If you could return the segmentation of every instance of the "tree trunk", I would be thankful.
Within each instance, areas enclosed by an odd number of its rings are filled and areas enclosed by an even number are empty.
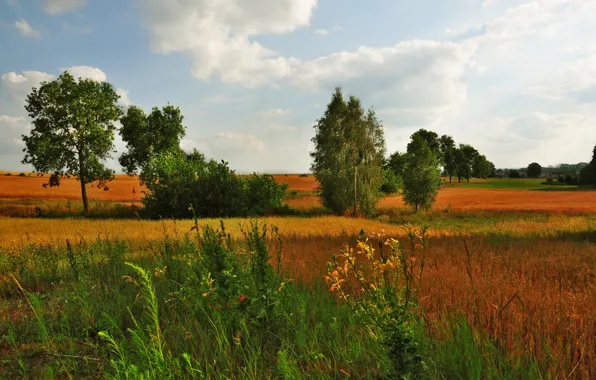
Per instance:
[[[451,185],[452,181],[452,175],[449,175],[449,182]]]
[[[354,198],[353,215],[356,216],[357,210],[357,166],[355,166],[354,169]]]
[[[82,198],[84,207],[84,211],[87,216],[89,213],[89,208],[85,182],[86,178],[84,166],[84,161],[85,161],[83,156],[82,149],[79,149],[79,177],[81,186]]]
[[[84,179],[81,175],[80,179],[81,189],[83,202],[85,214],[87,215],[89,214],[89,210],[88,199],[86,189],[86,185],[84,181]]]

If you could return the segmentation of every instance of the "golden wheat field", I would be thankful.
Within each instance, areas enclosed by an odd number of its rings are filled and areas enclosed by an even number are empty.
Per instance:
[[[520,361],[530,355],[542,363],[554,378],[596,378],[596,249],[596,191],[535,191],[449,187],[440,190],[434,211],[418,217],[405,211],[400,197],[387,197],[380,202],[381,215],[374,220],[331,216],[295,217],[269,217],[260,219],[278,227],[283,240],[283,264],[294,279],[309,282],[321,280],[326,272],[326,262],[348,242],[353,242],[362,229],[367,233],[382,231],[399,239],[404,239],[403,222],[431,226],[428,253],[419,300],[421,314],[427,322],[428,332],[440,338],[442,322],[460,316]],[[39,218],[0,217],[0,245],[6,249],[31,243],[64,245],[67,238],[73,241],[113,238],[127,241],[139,255],[151,254],[151,242],[166,236],[182,238],[192,230],[192,221],[158,221],[121,219]],[[62,199],[78,199],[79,186],[72,178],[58,188],[42,188],[43,177],[0,176],[0,198],[11,199],[10,207],[27,202],[56,202]],[[279,175],[275,178],[300,194],[286,201],[290,206],[307,209],[320,205],[317,197],[310,194],[317,186],[312,176]],[[130,204],[135,187],[135,197],[139,197],[142,190],[136,177],[118,176],[107,192],[90,189],[90,198]],[[242,226],[248,226],[248,219],[226,219],[226,229],[235,237],[240,237]],[[217,225],[219,220],[199,220],[200,225]]]

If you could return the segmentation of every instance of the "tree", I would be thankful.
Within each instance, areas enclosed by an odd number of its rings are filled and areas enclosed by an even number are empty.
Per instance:
[[[402,178],[406,162],[406,155],[397,151],[390,155],[389,159],[385,162],[385,169],[391,170],[396,176]]]
[[[123,140],[127,145],[128,151],[120,156],[119,161],[126,173],[130,175],[134,175],[141,170],[141,180],[144,180],[143,170],[151,160],[159,153],[175,150],[180,150],[180,141],[185,135],[185,129],[182,124],[183,118],[179,109],[169,104],[161,109],[154,107],[148,116],[140,107],[133,106],[129,107],[126,114],[121,120],[122,125],[120,132]]]
[[[457,175],[456,147],[454,141],[452,137],[447,135],[442,135],[439,140],[439,145],[443,161],[442,162],[444,169],[446,173],[449,177],[449,181],[451,184],[453,176]]]
[[[472,174],[472,170],[473,164],[479,154],[477,150],[470,145],[464,144],[460,144],[458,148],[454,152],[456,165],[457,167],[458,182],[461,182],[461,178],[466,178],[468,183]]]
[[[596,145],[593,149],[593,154],[592,159],[589,165],[591,166],[593,175],[594,175],[594,181],[592,182],[596,187]]]
[[[492,168],[491,167],[491,162],[488,161],[484,155],[478,155],[475,159],[473,165],[473,176],[477,178],[487,178],[491,173]]]
[[[530,164],[529,164],[527,168],[527,177],[530,178],[537,178],[541,175],[542,169],[542,168],[539,163],[534,162]]]
[[[313,159],[311,170],[320,184],[319,191],[324,205],[338,214],[344,214],[350,207],[355,215],[359,210],[366,214],[372,212],[380,196],[379,191],[383,180],[382,175],[382,167],[384,159],[385,147],[383,128],[377,118],[375,113],[371,108],[366,113],[362,107],[359,99],[351,95],[346,103],[340,88],[336,88],[324,114],[314,127],[316,132],[312,140],[314,144],[314,151],[310,153]]]
[[[434,154],[423,138],[419,136],[415,136],[412,142],[412,148],[407,157],[407,163],[405,168],[403,180],[404,184],[404,202],[408,205],[413,206],[416,213],[419,208],[426,210],[431,208],[437,196],[441,180],[438,162]]]
[[[75,176],[80,183],[85,213],[89,212],[86,185],[95,181],[106,190],[106,183],[114,178],[114,172],[104,166],[104,162],[114,150],[114,141],[115,122],[120,118],[122,111],[117,102],[119,98],[110,83],[98,82],[88,79],[76,79],[66,71],[53,81],[41,83],[39,89],[33,88],[27,98],[25,107],[32,120],[33,127],[29,136],[22,135],[26,154],[22,162],[31,165],[39,172],[52,172],[49,183],[50,186],[59,186],[62,176]]]
[[[582,185],[595,185],[596,183],[596,171],[593,165],[590,163],[581,170],[579,174],[579,184]]]
[[[509,169],[507,172],[508,179],[509,178],[521,178],[521,175],[519,170],[513,169]]]
[[[443,164],[443,160],[441,148],[441,142],[439,138],[437,133],[424,129],[420,129],[412,134],[410,142],[407,147],[407,152],[409,153],[417,148],[411,146],[415,140],[419,137],[425,141],[427,145],[438,160],[439,164]]]

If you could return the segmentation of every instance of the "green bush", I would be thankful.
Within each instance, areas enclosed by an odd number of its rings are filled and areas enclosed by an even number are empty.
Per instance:
[[[270,213],[282,207],[282,201],[286,194],[287,184],[279,185],[271,175],[261,174],[254,174],[247,176],[236,175],[226,162],[211,160],[206,162],[201,155],[188,156],[175,152],[171,152],[157,156],[151,161],[144,173],[144,181],[148,191],[143,200],[147,217],[165,217],[188,218],[193,216],[192,206],[197,216],[202,218],[219,217],[252,216]]]
[[[384,169],[383,174],[383,183],[380,189],[382,193],[387,194],[393,194],[398,192],[403,187],[403,183],[402,178],[398,176],[390,169]]]

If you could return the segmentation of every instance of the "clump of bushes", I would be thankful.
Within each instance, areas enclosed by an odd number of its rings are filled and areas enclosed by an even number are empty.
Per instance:
[[[197,216],[202,218],[217,217],[241,217],[261,215],[274,212],[282,207],[282,200],[286,195],[287,185],[277,183],[271,175],[261,174],[254,174],[247,176],[238,176],[224,161],[206,160],[201,154],[187,155],[177,152],[168,152],[157,157],[150,162],[143,174],[143,180],[148,190],[143,200],[146,215],[153,218],[164,217],[189,218],[193,216],[192,207]]]

